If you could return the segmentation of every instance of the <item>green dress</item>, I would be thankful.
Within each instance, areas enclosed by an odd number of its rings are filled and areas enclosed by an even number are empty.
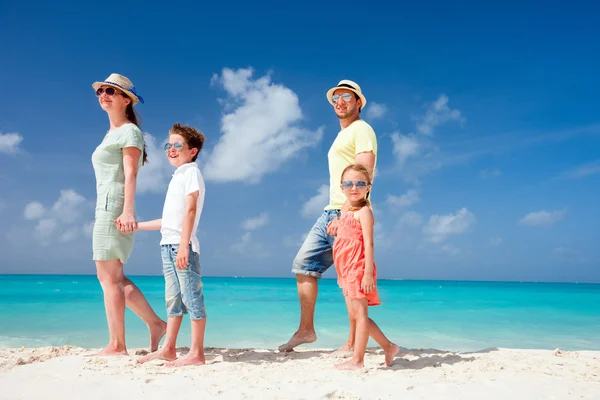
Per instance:
[[[96,177],[97,199],[95,213],[95,221],[93,231],[93,260],[112,260],[119,259],[124,265],[127,261],[132,251],[134,240],[134,233],[122,234],[118,229],[114,221],[122,214],[124,203],[124,185],[125,181],[122,149],[126,147],[138,147],[143,153],[144,143],[142,132],[135,124],[127,123],[118,128],[108,131],[101,144],[97,147],[92,156],[92,162]],[[138,168],[142,165],[143,158],[141,154]]]

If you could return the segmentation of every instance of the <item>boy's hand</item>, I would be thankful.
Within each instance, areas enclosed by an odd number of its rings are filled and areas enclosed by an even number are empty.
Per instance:
[[[180,246],[178,252],[176,259],[176,265],[178,269],[182,270],[188,267],[189,261],[189,246]]]
[[[367,294],[371,292],[374,288],[374,280],[372,274],[365,274],[361,282],[361,287],[365,294]]]

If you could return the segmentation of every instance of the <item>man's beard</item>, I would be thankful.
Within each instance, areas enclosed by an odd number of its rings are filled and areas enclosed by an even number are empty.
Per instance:
[[[352,116],[354,112],[354,108],[348,108],[346,112],[343,114],[338,114],[338,118],[341,119],[346,119]]]

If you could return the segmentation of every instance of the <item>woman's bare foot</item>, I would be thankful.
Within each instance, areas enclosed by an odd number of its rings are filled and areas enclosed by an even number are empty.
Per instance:
[[[108,345],[108,346],[104,348],[95,354],[93,355],[98,356],[113,356],[128,355],[127,349],[124,347],[121,348],[116,346]]]
[[[351,357],[353,354],[353,348],[347,343],[346,343],[332,353],[332,357],[339,358],[344,358]]]
[[[335,364],[335,368],[341,370],[355,370],[359,369],[364,368],[364,362],[354,361],[356,360],[352,359],[336,365]]]
[[[149,361],[156,360],[162,360],[171,361],[176,359],[176,350],[173,348],[165,349],[167,348],[162,348],[156,351],[138,359],[137,363],[141,364]]]
[[[400,349],[398,345],[392,343],[390,347],[389,348],[384,350],[385,356],[385,362],[388,367],[392,365],[395,356],[399,355]]]
[[[164,365],[167,367],[179,367],[184,366],[201,365],[205,365],[205,359],[204,355],[197,355],[191,356],[189,353],[185,356],[169,362]]]
[[[278,347],[279,352],[288,352],[293,351],[294,347],[298,346],[302,344],[311,343],[316,341],[317,337],[315,331],[309,332],[303,332],[297,331],[290,339],[287,343]]]
[[[153,326],[149,327],[150,333],[150,352],[156,352],[159,346],[161,340],[166,333],[167,326],[166,322],[160,320],[160,323]]]

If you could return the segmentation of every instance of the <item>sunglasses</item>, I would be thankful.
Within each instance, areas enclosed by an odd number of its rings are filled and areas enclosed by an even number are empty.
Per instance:
[[[174,150],[180,151],[182,150],[184,145],[183,144],[182,142],[176,142],[172,144],[170,143],[166,143],[164,146],[164,150],[168,152],[172,147],[176,149]]]
[[[343,181],[341,184],[343,190],[350,190],[354,186],[359,190],[366,190],[368,185],[368,183],[364,181],[360,180],[355,181],[351,181],[347,180],[349,181]]]
[[[118,93],[122,93],[121,92],[112,87],[107,87],[109,88],[100,88],[96,90],[96,96],[100,96],[104,93],[105,93],[109,96],[112,96]]]
[[[347,93],[347,92],[340,95],[341,94],[334,94],[332,97],[332,101],[335,105],[336,104],[339,102],[340,98],[344,100],[347,103],[351,101],[354,97],[351,93]]]

